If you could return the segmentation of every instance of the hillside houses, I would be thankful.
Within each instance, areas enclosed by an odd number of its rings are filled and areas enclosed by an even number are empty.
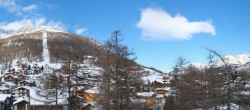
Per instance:
[[[104,70],[100,67],[87,64],[71,64],[70,68],[67,72],[68,67],[64,65],[66,64],[61,64],[60,68],[50,68],[51,64],[47,64],[47,66],[28,64],[25,66],[20,65],[19,67],[14,66],[10,69],[2,70],[0,77],[0,94],[6,94],[11,95],[12,104],[13,110],[24,109],[33,110],[48,109],[46,110],[55,109],[66,110],[70,102],[69,102],[68,98],[69,96],[73,97],[77,96],[78,104],[80,104],[82,109],[92,109],[97,107],[97,101],[103,96],[99,91],[99,85],[102,81],[101,75]],[[140,91],[143,93],[150,93],[150,96],[143,96],[139,94],[131,101],[135,101],[135,103],[139,103],[153,109],[160,108],[162,103],[165,96],[168,92],[168,81],[163,82],[164,80],[160,74],[156,74],[155,79],[150,79],[150,88],[145,91]],[[55,74],[60,80],[57,95],[55,91],[55,87],[47,88],[44,85],[48,78],[47,76],[52,75],[50,74]],[[146,71],[137,73],[144,78],[145,74],[147,78],[151,78],[154,73]],[[70,91],[72,94],[68,95]],[[54,84],[50,86],[55,86]]]
[[[16,67],[11,69],[4,70],[1,71],[0,80],[0,110],[10,110],[11,108],[5,108],[10,106],[15,110],[27,110],[28,105],[30,105],[31,91],[30,93],[31,87],[35,86],[35,80],[31,77],[29,76],[39,74],[40,70],[40,67],[36,66],[38,65],[35,66],[31,68],[25,68],[25,66],[21,66],[21,68]],[[33,92],[33,96],[35,93],[36,92]]]

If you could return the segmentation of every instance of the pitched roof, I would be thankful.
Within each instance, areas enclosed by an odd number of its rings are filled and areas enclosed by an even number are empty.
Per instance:
[[[18,98],[17,99],[13,104],[16,104],[21,102],[24,101],[28,103],[29,102],[29,98],[27,96],[23,96]]]
[[[12,82],[4,82],[4,84],[6,84],[12,87],[14,86],[18,86],[14,83]]]
[[[0,90],[9,90],[11,89],[3,86],[0,86]]]
[[[18,79],[18,77],[13,75],[7,75],[3,78],[10,77],[12,77],[16,79]]]
[[[11,97],[11,94],[0,94],[0,102],[2,102],[6,100],[6,99]]]

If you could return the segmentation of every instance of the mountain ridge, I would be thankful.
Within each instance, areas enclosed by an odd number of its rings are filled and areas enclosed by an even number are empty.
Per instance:
[[[26,34],[38,32],[44,32],[42,31],[53,32],[58,32],[67,33],[67,32],[57,27],[41,26],[27,26],[23,27],[17,30],[5,30],[0,28],[0,38],[6,38],[17,35]]]

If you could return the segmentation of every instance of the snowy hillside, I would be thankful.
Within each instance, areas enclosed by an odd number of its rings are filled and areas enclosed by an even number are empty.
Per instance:
[[[230,65],[242,65],[248,63],[246,62],[250,62],[250,54],[244,53],[246,54],[234,55],[227,55],[222,58],[227,62],[225,63],[228,63]],[[216,61],[214,64],[217,66],[221,66],[225,64],[220,60]]]

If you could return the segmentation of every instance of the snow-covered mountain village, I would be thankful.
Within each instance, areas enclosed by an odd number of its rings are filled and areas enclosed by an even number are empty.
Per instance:
[[[62,34],[67,32],[60,31],[49,27],[25,27],[16,33],[3,38],[9,41],[5,44],[1,46],[10,47],[13,45],[23,45],[20,42],[12,41],[16,36],[23,36],[24,38],[27,36],[33,39],[38,38],[42,39],[42,60],[23,58],[11,59],[11,61],[1,65],[1,96],[2,102],[7,102],[1,105],[2,109],[13,109],[18,110],[27,109],[31,110],[50,109],[62,109],[67,110],[69,102],[69,96],[72,95],[77,97],[77,101],[73,103],[77,103],[79,108],[84,109],[98,109],[98,105],[95,98],[101,95],[100,90],[98,89],[102,79],[103,68],[94,64],[98,62],[98,58],[91,56],[83,56],[84,60],[81,62],[67,62],[51,63],[50,58],[49,47],[47,43],[47,37],[51,37],[51,35],[47,35],[47,33],[58,33]],[[144,83],[145,87],[140,87],[137,93],[138,99],[133,101],[140,101],[137,103],[143,103],[151,108],[162,108],[164,105],[164,96],[166,96],[170,90],[169,83],[170,85],[168,74],[163,73],[159,71],[145,67],[141,67],[143,68],[137,71]],[[40,36],[34,36],[33,33],[41,33]],[[56,85],[52,84],[56,82]],[[50,80],[48,79],[53,78]]]
[[[207,1],[193,0],[186,1],[180,0],[142,0],[138,1],[132,0],[76,0],[72,1],[62,0],[0,0],[0,110],[250,110],[250,50],[249,46],[250,36],[250,16],[249,9],[250,1],[246,0],[219,0],[211,0]]]

